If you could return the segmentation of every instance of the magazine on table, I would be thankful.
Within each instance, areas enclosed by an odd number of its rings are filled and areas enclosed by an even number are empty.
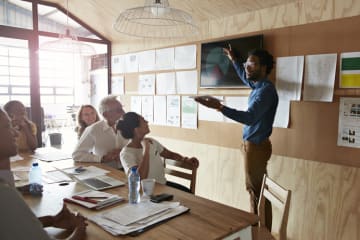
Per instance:
[[[104,208],[108,206],[110,206],[120,202],[124,200],[124,198],[118,195],[105,192],[103,192],[95,190],[84,190],[86,191],[79,192],[74,195],[70,198],[65,198],[64,201],[67,202],[74,203],[85,207],[91,209],[96,209],[96,210]]]

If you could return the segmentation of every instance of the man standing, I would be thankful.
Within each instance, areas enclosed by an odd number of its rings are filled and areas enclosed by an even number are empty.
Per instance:
[[[278,97],[276,89],[272,82],[268,80],[268,75],[273,68],[274,63],[273,56],[263,49],[257,49],[250,51],[246,62],[242,64],[236,61],[230,45],[228,49],[224,47],[224,52],[232,62],[235,69],[240,79],[248,86],[252,89],[248,101],[248,109],[245,111],[241,111],[224,106],[218,99],[208,96],[204,96],[195,98],[196,101],[210,108],[216,109],[227,117],[244,124],[243,135],[243,145],[242,150],[244,154],[246,183],[246,188],[250,195],[251,205],[251,211],[257,214],[257,206],[260,194],[263,176],[266,172],[267,163],[271,156],[272,150],[272,146],[269,138],[272,132],[272,127],[278,103]],[[271,232],[272,217],[271,204],[267,200],[266,205],[266,226]]]
[[[99,111],[105,119],[97,122],[86,128],[77,145],[72,155],[74,160],[80,162],[101,162],[115,168],[121,168],[119,154],[122,147],[126,145],[127,141],[116,130],[116,122],[123,116],[124,112],[121,104],[114,95],[103,98],[100,104]]]

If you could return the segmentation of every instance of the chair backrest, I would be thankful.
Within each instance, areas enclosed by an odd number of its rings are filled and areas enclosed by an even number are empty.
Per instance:
[[[186,179],[186,180],[190,181],[190,185],[189,190],[190,188],[191,193],[195,194],[195,189],[197,172],[197,168],[195,166],[194,168],[192,164],[186,162],[173,160],[171,159],[164,159],[165,169],[165,174],[166,174],[180,178]],[[184,185],[181,182],[180,185]]]
[[[289,211],[291,195],[291,191],[285,189],[271,179],[265,174],[264,174],[261,191],[259,200],[258,209],[260,227],[265,227],[265,199],[267,199],[271,202],[272,206],[278,208],[280,212],[280,222],[278,232],[279,236],[279,240],[286,240],[286,233]]]

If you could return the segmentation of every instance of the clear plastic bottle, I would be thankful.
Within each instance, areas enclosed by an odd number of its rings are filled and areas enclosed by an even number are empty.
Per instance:
[[[129,203],[132,204],[136,204],[140,202],[140,176],[137,170],[137,166],[133,166],[135,167],[132,167],[130,173],[128,177],[129,191]]]
[[[42,174],[41,169],[38,163],[36,162],[34,162],[31,167],[29,173],[29,185],[30,183],[29,189],[30,193],[34,195],[41,195],[42,189]]]

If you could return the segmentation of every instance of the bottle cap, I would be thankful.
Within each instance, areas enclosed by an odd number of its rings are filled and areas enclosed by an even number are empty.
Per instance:
[[[33,164],[32,162],[32,166],[36,167],[36,166],[40,165],[36,162],[34,162]]]

